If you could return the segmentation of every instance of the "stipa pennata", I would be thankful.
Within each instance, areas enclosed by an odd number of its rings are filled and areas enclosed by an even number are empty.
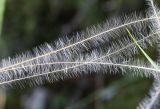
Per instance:
[[[14,84],[18,85],[22,87],[26,84],[34,85],[41,84],[45,81],[52,82],[81,75],[86,73],[93,72],[103,71],[105,73],[121,72],[124,74],[129,70],[133,71],[135,75],[150,76],[157,78],[159,78],[159,74],[160,70],[154,67],[148,63],[142,60],[133,58],[133,55],[138,53],[139,51],[136,45],[128,35],[125,28],[128,28],[135,38],[141,47],[146,48],[150,45],[154,44],[159,42],[159,30],[160,24],[158,7],[157,9],[152,0],[148,0],[149,7],[148,11],[146,15],[142,14],[133,14],[129,16],[125,15],[107,20],[106,22],[100,25],[95,26],[88,28],[85,32],[81,32],[76,34],[71,38],[67,37],[62,37],[50,44],[47,43],[33,49],[32,52],[28,51],[17,56],[13,58],[3,59],[0,64],[0,83],[2,87]],[[143,108],[143,104],[139,107]],[[158,47],[156,51],[159,51]]]

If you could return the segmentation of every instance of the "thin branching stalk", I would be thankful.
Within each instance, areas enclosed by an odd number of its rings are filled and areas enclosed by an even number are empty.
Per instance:
[[[88,56],[84,54],[78,55],[81,56],[75,59],[74,58],[75,55],[72,54],[72,55],[68,57],[68,55],[63,59],[57,59],[55,60],[56,55],[50,56],[48,56],[52,54],[56,54],[59,52],[63,52],[61,53],[66,54],[72,51],[63,51],[68,49],[78,45],[78,44],[82,44],[83,42],[88,41],[97,37],[99,37],[106,32],[108,32],[121,28],[123,29],[123,27],[143,21],[151,20],[151,18],[146,18],[144,19],[130,22],[111,29],[105,31],[75,43],[56,50],[52,50],[51,46],[47,44],[47,46],[50,52],[46,52],[46,49],[44,49],[44,53],[36,52],[39,54],[35,56],[37,57],[30,58],[26,60],[25,57],[29,54],[25,54],[17,59],[15,59],[11,60],[9,57],[8,63],[6,60],[2,61],[2,64],[4,64],[0,70],[1,74],[0,84],[5,84],[27,79],[32,79],[36,77],[40,77],[40,79],[35,79],[35,80],[37,84],[41,84],[42,83],[38,81],[42,81],[42,76],[46,76],[45,80],[43,77],[43,80],[56,81],[56,80],[65,78],[66,73],[58,73],[59,72],[72,72],[74,73],[68,73],[66,74],[73,75],[79,72],[85,71],[86,72],[92,69],[94,69],[95,72],[99,71],[97,69],[101,68],[100,64],[98,67],[100,68],[94,68],[96,64],[91,64],[92,68],[82,68],[85,67],[90,64],[87,62],[92,62],[103,61],[104,65],[106,66],[108,70],[113,70],[112,67],[116,69],[119,67],[122,68],[122,71],[127,67],[125,63],[125,65],[118,60],[128,60],[122,55],[125,54],[125,57],[126,56],[134,54],[137,50],[135,49],[136,45],[128,38],[120,38],[120,40],[115,42],[116,43],[112,42],[111,45],[106,52],[102,53],[99,50],[91,52]],[[146,42],[151,41],[151,39],[155,40],[156,38],[156,34],[160,32],[158,31],[156,32],[151,34],[145,37],[136,37],[138,38],[137,42],[138,42],[145,46],[143,43]],[[138,73],[138,69],[143,70],[142,66],[139,67],[131,64],[129,64],[128,68],[135,68]],[[74,64],[69,64],[69,62],[82,62],[84,63]],[[63,58],[64,56],[65,55],[60,55],[58,54],[59,57]],[[149,75],[153,73],[150,73],[146,72],[145,75]],[[152,71],[156,72],[160,72],[157,69]],[[76,73],[74,72],[74,69],[77,69]],[[50,76],[50,78],[49,79],[48,75]],[[144,67],[144,71],[146,67]],[[49,75],[50,74],[52,74],[52,76]],[[138,26],[140,25],[135,24]],[[153,37],[150,36],[155,36]],[[59,75],[57,76],[54,75]],[[72,77],[74,76],[69,76]]]
[[[152,87],[149,92],[149,96],[145,97],[143,101],[141,102],[137,108],[138,109],[158,109],[160,107],[159,105],[160,101],[159,103],[160,95],[160,77],[158,77],[154,76],[155,79]],[[154,5],[154,1],[152,0],[148,0],[149,2],[150,7],[151,5],[151,10],[150,10],[152,14],[154,14],[157,18],[153,23],[153,27],[155,31],[160,29],[160,20],[158,18],[159,14],[158,16],[158,12],[156,6]],[[159,42],[156,44],[159,46]],[[159,48],[157,50],[159,54]],[[158,58],[158,63],[159,61],[159,56]],[[158,34],[157,34],[158,36],[160,35]],[[159,69],[159,66],[158,67]]]
[[[0,83],[1,85],[4,84],[8,84],[12,82],[16,82],[22,80],[29,79],[41,76],[47,75],[58,72],[63,72],[63,71],[67,72],[67,70],[74,69],[75,67],[79,67],[83,65],[84,67],[84,65],[88,65],[89,67],[89,65],[93,66],[100,65],[107,65],[111,66],[116,67],[116,66],[122,68],[134,69],[151,72],[155,72],[155,75],[157,75],[157,73],[160,73],[160,69],[157,69],[149,67],[145,67],[137,65],[136,67],[136,65],[122,64],[109,63],[101,62],[59,62],[55,64],[76,64],[76,66],[70,67],[63,69],[58,70],[51,72],[46,72],[42,74],[39,74],[30,76],[22,77],[24,78],[13,79],[9,81],[2,82]],[[48,64],[52,65],[56,63],[49,63],[46,65],[50,65]],[[41,66],[43,65],[38,65]]]

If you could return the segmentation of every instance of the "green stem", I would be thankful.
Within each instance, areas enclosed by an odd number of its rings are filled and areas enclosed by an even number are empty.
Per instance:
[[[130,32],[128,29],[126,29],[130,37],[134,42],[140,50],[151,64],[152,65],[156,68],[158,69],[159,68],[156,64],[149,56],[141,47],[138,43],[134,37]]]

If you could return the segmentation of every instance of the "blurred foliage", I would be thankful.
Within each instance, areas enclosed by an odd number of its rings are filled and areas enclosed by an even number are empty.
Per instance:
[[[5,7],[5,0],[1,0],[0,3],[0,24],[1,24],[0,28],[0,32],[1,34],[3,20],[4,13]]]
[[[144,0],[6,0],[6,4],[5,15],[3,25],[2,39],[0,41],[0,57],[14,56],[15,54],[23,52],[32,48],[45,42],[50,42],[55,40],[59,37],[64,35],[68,35],[72,37],[72,34],[78,31],[83,30],[87,27],[103,22],[108,18],[121,15],[124,13],[129,14],[135,11],[139,12],[144,10],[147,6],[145,4]],[[48,83],[38,87],[42,87],[48,91],[49,96],[45,102],[44,101],[46,109],[62,109],[73,106],[82,102],[81,107],[85,103],[85,99],[87,100],[86,103],[82,109],[134,109],[140,100],[144,97],[148,90],[152,80],[139,78],[129,80],[119,75],[115,76],[111,75],[98,75],[98,77],[102,79],[97,79],[97,75],[94,74],[90,75],[86,75],[82,77],[71,80],[67,80],[54,83]],[[27,87],[23,89],[18,88],[14,88],[7,91],[7,96],[6,109],[26,109],[24,104],[25,104],[24,96],[29,96],[36,89],[32,87],[31,88]],[[113,82],[116,82],[116,92],[117,94],[107,100],[102,101],[100,97],[96,98],[96,95],[102,91],[99,91],[108,87],[108,85],[114,87]],[[80,108],[79,105],[76,109]]]

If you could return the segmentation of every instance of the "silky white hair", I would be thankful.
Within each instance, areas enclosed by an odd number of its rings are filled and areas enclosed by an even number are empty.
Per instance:
[[[155,68],[148,62],[138,59],[134,58],[134,55],[140,52],[136,45],[128,35],[126,29],[129,29],[131,33],[142,48],[146,48],[151,45],[159,42],[160,36],[159,38],[160,30],[159,32],[160,24],[160,17],[158,8],[154,4],[152,0],[147,0],[150,7],[146,15],[142,14],[136,14],[136,13],[129,15],[123,15],[119,17],[109,19],[104,23],[100,25],[94,26],[86,29],[86,31],[81,32],[74,35],[70,38],[66,36],[59,39],[50,44],[47,43],[12,58],[3,59],[0,63],[0,86],[3,87],[17,85],[21,87],[25,87],[25,85],[30,85],[30,86],[42,84],[46,81],[52,82],[75,77],[93,72],[113,73],[119,73],[126,74],[129,70],[131,75],[137,75],[149,77],[159,78],[160,69]],[[138,109],[150,109],[154,103],[147,106],[146,103],[152,103],[149,101],[156,101],[152,98],[157,99],[158,97],[154,98],[154,96],[150,97],[146,97],[138,107]],[[155,93],[160,93],[158,89],[154,91],[151,91],[152,95],[158,95]],[[154,85],[153,88],[160,87],[160,85]]]
[[[50,44],[47,43],[38,47],[37,47],[30,51],[23,53],[12,58],[4,59],[0,62],[0,84],[10,84],[14,82],[27,79],[31,79],[31,84],[37,84],[41,83],[47,79],[49,81],[54,81],[68,77],[72,77],[77,73],[81,74],[82,71],[87,73],[89,69],[90,70],[94,69],[95,72],[97,72],[97,69],[101,69],[101,65],[93,65],[96,63],[90,63],[91,62],[98,62],[109,63],[104,65],[109,68],[105,69],[108,71],[112,71],[116,69],[116,67],[120,67],[124,71],[122,62],[127,64],[131,66],[131,61],[129,62],[129,58],[131,60],[132,55],[138,52],[137,48],[133,41],[131,40],[126,31],[126,28],[130,30],[138,42],[143,48],[147,48],[148,44],[152,45],[150,44],[157,42],[158,38],[159,30],[155,29],[153,24],[159,19],[156,14],[144,16],[140,14],[133,14],[129,16],[124,15],[120,17],[110,19],[101,25],[94,26],[90,28],[86,29],[86,31],[75,34],[72,38],[64,37],[60,38],[56,41]],[[139,69],[141,66],[136,65],[135,69]],[[82,65],[78,66],[80,62]],[[108,67],[111,65],[113,68]],[[112,62],[114,64],[108,64]],[[91,67],[85,67],[89,65]],[[84,63],[88,63],[88,64],[84,64]],[[146,74],[150,74],[149,72]]]

